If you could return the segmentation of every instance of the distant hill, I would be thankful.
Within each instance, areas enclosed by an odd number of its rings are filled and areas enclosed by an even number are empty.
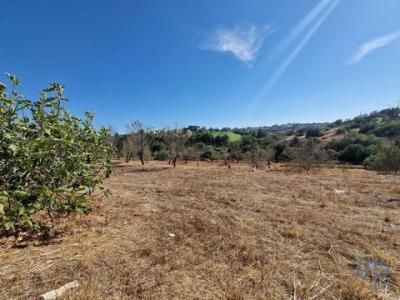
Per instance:
[[[399,140],[400,136],[400,108],[390,108],[379,111],[375,111],[371,113],[358,116],[354,118],[343,121],[339,120],[331,124],[331,128],[336,127],[339,133],[344,133],[352,131],[358,132],[362,134],[370,134],[374,135],[378,137],[385,138],[395,141]]]
[[[376,168],[376,166],[387,166],[385,159],[390,156],[395,157],[399,152],[399,173],[400,171],[400,108],[389,108],[380,111],[376,111],[349,119],[322,123],[291,123],[280,125],[239,128],[208,128],[196,125],[191,125],[183,129],[191,133],[185,144],[185,157],[196,154],[196,159],[216,160],[229,158],[238,161],[262,155],[267,155],[263,151],[274,153],[274,161],[288,161],[303,147],[304,153],[314,153],[304,147],[314,147],[326,157],[333,161],[349,164],[363,165],[369,168]],[[167,146],[158,131],[148,131],[148,138],[153,141],[149,147],[152,156],[157,160],[165,160],[168,156]],[[119,153],[124,153],[124,148],[129,147],[129,134],[120,135],[115,133],[114,142]]]
[[[277,136],[281,135],[289,137],[292,136],[305,136],[309,130],[320,130],[320,138],[323,140],[330,140],[345,135],[346,133],[353,132],[364,134],[374,135],[378,137],[385,138],[395,141],[400,139],[400,108],[389,108],[379,111],[375,111],[368,114],[364,114],[350,119],[342,120],[340,119],[334,122],[316,123],[290,123],[279,125],[238,128],[232,128],[212,129],[214,136],[228,134],[231,141],[239,140],[241,136],[250,135],[259,138],[270,136]]]
[[[330,123],[287,123],[287,124],[267,126],[254,127],[238,128],[228,129],[236,134],[245,135],[253,135],[259,137],[263,137],[271,135],[293,135],[299,131],[305,131],[309,128],[317,128],[323,131]]]

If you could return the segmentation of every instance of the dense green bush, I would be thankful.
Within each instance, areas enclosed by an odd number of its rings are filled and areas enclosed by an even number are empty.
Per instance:
[[[154,160],[164,161],[168,160],[169,156],[168,151],[165,149],[164,149],[157,151],[153,152],[154,157],[153,155]]]
[[[306,132],[306,138],[315,137],[320,137],[322,134],[320,129],[318,128],[308,128]]]
[[[366,134],[371,132],[372,131],[376,128],[376,124],[372,122],[367,122],[369,123],[366,123],[362,125],[361,126],[359,132],[362,133]]]
[[[56,216],[73,212],[85,213],[89,210],[85,202],[105,176],[109,175],[111,171],[110,158],[112,147],[109,143],[108,131],[104,129],[96,131],[92,124],[94,114],[87,112],[85,121],[73,116],[61,105],[66,99],[62,96],[63,86],[54,82],[41,92],[39,100],[32,101],[17,93],[16,88],[20,83],[15,76],[8,74],[12,87],[10,93],[4,84],[0,84],[0,233],[8,233],[24,230],[43,230],[46,224],[45,220],[52,220]]]
[[[335,140],[331,142],[327,145],[327,149],[332,149],[338,153],[338,158],[340,161],[355,164],[361,164],[367,157],[376,153],[378,148],[381,146],[381,141],[373,135],[366,135],[354,133],[349,133],[344,137],[340,139]]]
[[[214,145],[217,147],[227,147],[229,144],[229,139],[228,135],[219,135],[214,138]]]
[[[343,137],[344,138],[334,140],[328,144],[328,148],[331,148],[337,151],[341,151],[349,145],[354,144],[359,144],[365,146],[375,145],[380,144],[380,143],[379,139],[372,135],[366,135],[355,133],[350,133]]]
[[[375,170],[383,172],[392,172],[398,174],[400,170],[400,148],[396,146],[390,145],[392,146],[385,146],[377,153],[368,157],[364,162],[365,167],[368,169]]]
[[[200,158],[202,160],[212,160],[210,161],[217,160],[219,157],[219,152],[217,151],[218,149],[211,146],[207,146],[201,151]]]
[[[372,132],[378,136],[383,137],[393,138],[397,136],[400,136],[400,120],[394,120],[378,127]]]
[[[359,144],[349,144],[339,155],[339,160],[346,162],[348,162],[354,164],[361,164],[367,156],[366,147],[363,146]]]
[[[346,132],[344,128],[338,128],[336,131],[336,135],[340,135],[346,133]]]
[[[281,162],[287,160],[288,158],[285,151],[287,147],[287,144],[284,142],[280,142],[273,145],[274,155],[274,161],[277,162]]]

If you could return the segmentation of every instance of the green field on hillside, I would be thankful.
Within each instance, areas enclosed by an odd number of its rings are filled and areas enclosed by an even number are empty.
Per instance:
[[[241,135],[234,133],[230,131],[212,131],[212,133],[214,137],[226,135],[229,137],[229,141],[231,142],[235,142],[240,140],[241,139]]]

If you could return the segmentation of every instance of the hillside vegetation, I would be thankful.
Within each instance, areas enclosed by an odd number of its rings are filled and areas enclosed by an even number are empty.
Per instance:
[[[220,137],[227,136],[229,140],[229,142],[236,142],[240,141],[241,137],[241,135],[233,132],[231,131],[212,131],[212,135],[215,137]]]
[[[124,135],[114,134],[114,143],[119,157],[125,157],[127,162],[131,159],[139,158],[143,163],[151,159],[163,160],[175,163],[178,158],[185,161],[194,160],[223,160],[227,164],[232,161],[248,161],[255,167],[267,161],[268,165],[274,162],[292,162],[302,168],[309,169],[316,165],[335,161],[346,164],[363,165],[367,168],[383,172],[398,172],[400,168],[400,120],[398,108],[393,108],[343,121],[339,120],[331,123],[297,124],[276,125],[268,127],[207,129],[199,126],[191,126],[173,131],[169,129],[153,130],[146,129],[138,120],[139,127]],[[165,142],[170,135],[181,136],[176,138],[172,154],[171,145]]]

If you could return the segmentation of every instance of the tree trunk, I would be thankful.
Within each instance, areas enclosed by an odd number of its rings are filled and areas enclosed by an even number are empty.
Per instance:
[[[176,166],[176,159],[175,157],[172,161],[174,169]]]
[[[130,159],[130,154],[131,153],[127,152],[125,160],[127,164],[128,163]]]

